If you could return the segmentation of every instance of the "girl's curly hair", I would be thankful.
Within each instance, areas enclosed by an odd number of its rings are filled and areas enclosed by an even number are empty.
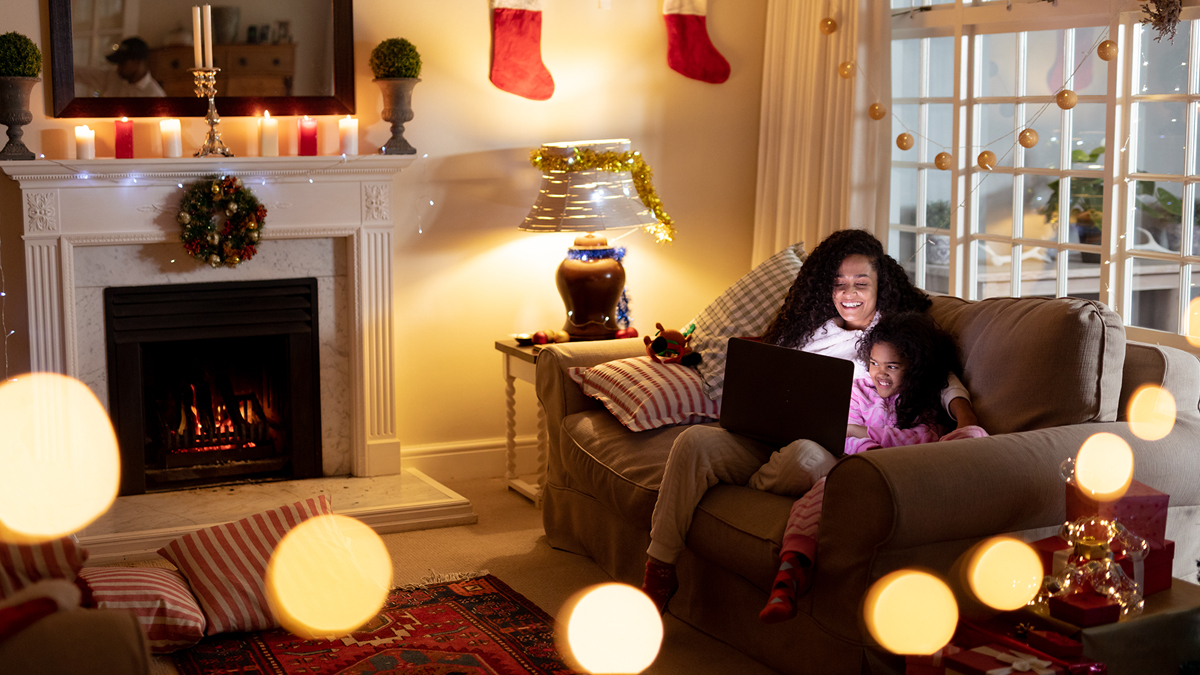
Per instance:
[[[877,309],[883,316],[906,311],[923,312],[933,303],[922,291],[914,287],[900,264],[886,254],[880,241],[866,231],[850,229],[833,232],[814,249],[802,267],[791,287],[783,305],[762,338],[764,342],[794,348],[804,345],[825,322],[838,315],[833,299],[833,286],[841,264],[846,257],[857,254],[867,257],[878,278]]]
[[[955,344],[950,336],[939,328],[933,319],[924,313],[904,312],[883,316],[859,343],[858,358],[869,365],[871,350],[878,343],[888,343],[907,362],[896,401],[897,428],[910,428],[919,424],[939,425],[949,428],[955,426],[943,409],[940,392],[947,386],[949,373],[959,371],[959,362]]]

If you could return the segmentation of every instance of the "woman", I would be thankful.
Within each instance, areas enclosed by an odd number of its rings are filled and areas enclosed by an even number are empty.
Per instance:
[[[816,247],[800,270],[777,317],[763,335],[764,342],[853,361],[856,380],[869,377],[866,366],[857,357],[858,342],[879,316],[908,311],[924,312],[932,303],[927,296],[911,284],[902,267],[886,254],[880,241],[861,229],[834,232]],[[677,587],[674,562],[683,548],[694,510],[707,489],[720,482],[772,490],[774,476],[780,473],[779,460],[789,456],[761,442],[714,427],[694,425],[678,436],[670,452],[652,518],[651,541],[642,589],[662,611]],[[975,425],[977,421],[966,390],[956,376],[951,378],[940,399],[959,427]]]

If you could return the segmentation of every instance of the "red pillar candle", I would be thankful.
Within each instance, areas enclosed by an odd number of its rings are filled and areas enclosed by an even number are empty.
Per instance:
[[[115,157],[119,159],[131,159],[134,157],[133,144],[133,121],[123,117],[115,122]]]
[[[299,120],[299,156],[313,156],[317,155],[317,130],[318,124],[316,119],[305,116]]]

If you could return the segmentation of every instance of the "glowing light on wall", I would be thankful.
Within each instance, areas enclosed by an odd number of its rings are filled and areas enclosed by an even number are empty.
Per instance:
[[[1169,391],[1155,385],[1146,385],[1137,389],[1130,398],[1127,411],[1131,432],[1140,438],[1152,441],[1162,439],[1170,433],[1175,422],[1177,409],[1175,399]]]
[[[77,380],[53,373],[34,373],[19,376],[0,385],[0,496],[0,539],[12,543],[38,543],[73,533],[87,526],[108,509],[116,497],[119,488],[120,462],[116,438],[105,410],[88,387]]]
[[[1122,497],[1131,483],[1133,471],[1133,456],[1131,448],[1125,440],[1111,433],[1097,433],[1088,438],[1081,447],[1077,455],[1075,465],[1075,478],[1080,488],[1092,498],[1098,501],[1111,501]]]
[[[638,589],[625,584],[609,583],[588,588],[568,603],[566,613],[566,642],[564,654],[577,667],[591,673],[639,673],[651,665],[659,652],[663,635],[662,619],[652,601]]]
[[[347,516],[329,515],[308,519],[287,533],[275,551],[267,568],[266,589],[269,607],[284,628],[305,639],[331,639],[348,634],[376,616],[384,602],[391,584],[392,570],[390,556],[378,535],[363,523]]]
[[[970,559],[967,576],[970,587],[978,599],[993,608],[1004,611],[1015,610],[1025,605],[1034,598],[1040,588],[1043,577],[1042,565],[1036,553],[1028,544],[1012,538],[998,537],[985,542],[978,547]]]
[[[958,609],[952,592],[944,582],[931,574],[914,570],[898,570],[879,579],[868,592],[864,606],[864,619],[873,638],[883,647],[896,654],[931,654],[946,645],[953,635],[958,619]]]

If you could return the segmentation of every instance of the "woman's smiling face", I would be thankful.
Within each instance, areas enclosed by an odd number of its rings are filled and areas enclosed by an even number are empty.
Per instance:
[[[876,312],[878,289],[878,275],[865,255],[854,254],[846,257],[841,263],[833,285],[833,302],[846,330],[865,330],[870,324]]]

